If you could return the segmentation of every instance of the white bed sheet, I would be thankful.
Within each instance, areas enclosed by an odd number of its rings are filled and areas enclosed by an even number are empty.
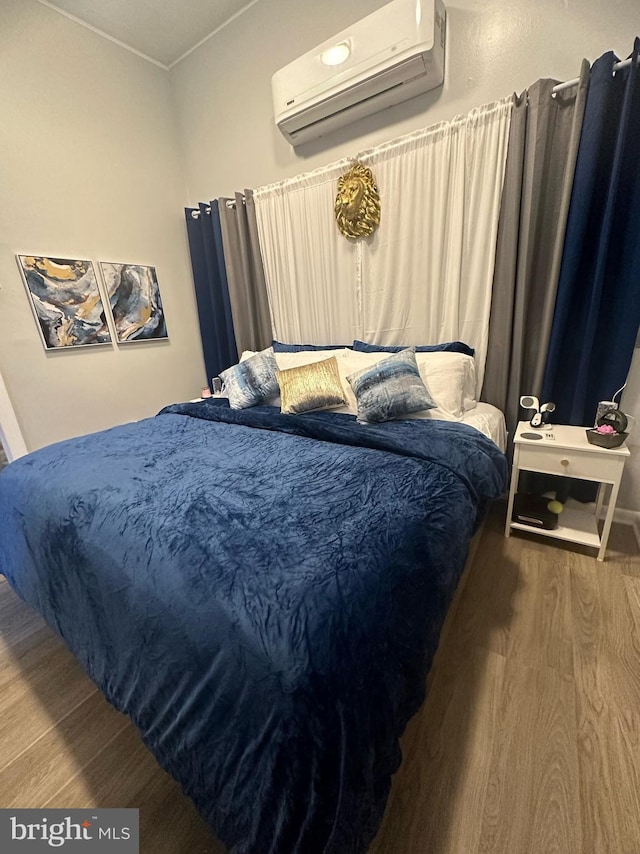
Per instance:
[[[507,444],[507,433],[504,415],[497,407],[487,403],[479,402],[475,408],[465,413],[462,422],[477,429],[493,441],[500,449],[504,454]]]

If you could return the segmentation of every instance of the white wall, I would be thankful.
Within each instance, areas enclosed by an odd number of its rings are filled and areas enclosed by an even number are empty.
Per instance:
[[[417,128],[427,126],[526,87],[540,77],[576,78],[582,57],[592,60],[611,48],[622,58],[629,54],[640,27],[639,0],[584,0],[574,4],[557,0],[461,0],[447,3],[448,21],[445,86],[338,131],[330,136],[294,150],[274,127],[269,79],[276,70],[383,4],[384,0],[321,1],[261,0],[171,70],[175,106],[180,128],[190,202],[205,200],[248,187],[256,187],[309,170]],[[623,480],[619,506],[640,511],[640,451],[637,445]],[[630,411],[640,411],[640,358],[636,357],[624,405]],[[640,424],[633,439],[640,440]]]
[[[71,436],[154,414],[166,403],[195,396],[205,377],[182,210],[186,197],[168,73],[32,0],[0,0],[0,367],[29,450]],[[171,341],[44,352],[15,259],[16,252],[156,265]]]

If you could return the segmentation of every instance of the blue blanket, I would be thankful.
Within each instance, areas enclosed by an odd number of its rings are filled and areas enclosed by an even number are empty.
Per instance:
[[[324,412],[286,417],[270,406],[232,412],[222,400],[168,407],[158,417],[50,446],[10,464],[0,476],[0,569],[20,596],[37,608],[62,637],[113,705],[130,716],[159,761],[177,780],[233,854],[362,854],[381,821],[392,774],[400,763],[399,735],[423,699],[426,674],[437,645],[440,628],[467,554],[469,541],[487,502],[498,497],[506,486],[506,460],[494,444],[471,427],[439,421],[406,421],[362,426],[351,416]]]

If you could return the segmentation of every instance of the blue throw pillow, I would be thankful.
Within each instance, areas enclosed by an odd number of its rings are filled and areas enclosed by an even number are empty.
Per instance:
[[[352,349],[346,345],[324,345],[302,344],[286,344],[273,340],[272,345],[273,351],[282,353],[289,352],[315,351],[343,349]]]
[[[460,353],[474,357],[475,350],[465,343],[458,341],[454,341],[431,345],[422,345],[414,347],[416,352],[435,352],[446,351]],[[354,340],[352,348],[354,351],[367,352],[381,352],[396,353],[408,348],[407,345],[395,345],[387,346],[370,344],[359,340]]]
[[[268,348],[239,363],[222,372],[219,377],[223,380],[231,409],[244,409],[261,403],[271,397],[275,397],[279,392],[277,377],[278,366],[272,348]]]
[[[421,378],[416,360],[414,348],[408,348],[384,359],[372,366],[348,375],[347,379],[355,395],[357,402],[357,420],[362,423],[373,423],[387,421],[415,412],[435,408],[435,403]]]

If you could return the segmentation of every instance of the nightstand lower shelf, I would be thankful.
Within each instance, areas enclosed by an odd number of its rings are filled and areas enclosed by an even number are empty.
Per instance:
[[[511,529],[515,529],[588,546],[600,549],[601,541],[597,526],[597,520],[594,514],[586,511],[570,508],[565,508],[559,518],[559,527],[553,530],[543,529],[533,526],[511,521],[510,525]]]

